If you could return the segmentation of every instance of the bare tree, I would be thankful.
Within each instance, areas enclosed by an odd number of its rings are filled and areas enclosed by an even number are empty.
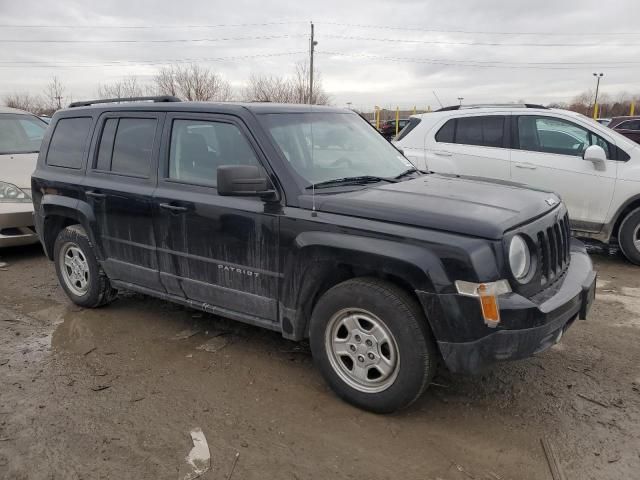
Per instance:
[[[66,89],[57,77],[53,76],[50,82],[46,86],[43,93],[45,103],[46,113],[48,115],[52,115],[56,111],[62,108],[63,102],[65,95]]]
[[[312,101],[308,102],[309,96],[309,63],[305,61],[301,61],[296,63],[294,75],[292,81],[296,96],[298,100],[294,103],[310,103],[318,105],[324,105],[328,104],[330,99],[328,94],[324,90],[322,83],[322,75],[314,69],[314,80],[312,96]]]
[[[13,93],[4,97],[4,104],[8,107],[27,111],[39,115],[45,113],[45,108],[43,100],[40,96],[27,93]]]
[[[192,64],[187,66],[180,66],[178,65],[162,68],[154,78],[155,85],[158,93],[164,95],[175,95],[190,101],[230,101],[233,97],[233,91],[230,83],[220,75],[205,67],[202,67],[196,64]]]
[[[100,85],[98,88],[98,96],[101,98],[116,98],[137,97],[144,96],[149,91],[149,87],[140,84],[137,77],[133,76],[128,76],[121,80],[107,84]]]

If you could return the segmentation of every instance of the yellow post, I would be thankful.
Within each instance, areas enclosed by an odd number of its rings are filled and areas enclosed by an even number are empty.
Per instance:
[[[395,130],[395,134],[397,137],[399,130],[399,108],[397,105],[396,110],[396,119]]]
[[[632,116],[636,115],[635,114],[635,101],[632,101],[630,107],[630,111],[629,115]]]
[[[380,108],[377,106],[375,106],[375,125],[377,130],[379,130],[380,124],[379,126],[380,120]]]
[[[596,103],[594,104],[593,119],[597,119],[598,117],[598,104]]]
[[[413,111],[414,116],[417,112],[416,107],[414,104]]]

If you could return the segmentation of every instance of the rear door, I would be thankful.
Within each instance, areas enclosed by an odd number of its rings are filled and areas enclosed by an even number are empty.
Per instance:
[[[103,114],[98,123],[88,166],[84,192],[87,202],[92,206],[95,217],[95,229],[98,245],[103,257],[103,267],[110,278],[157,290],[163,290],[159,276],[155,241],[152,219],[152,196],[157,180],[157,161],[164,113],[132,112],[120,112]]]
[[[214,309],[224,309],[227,315],[256,323],[277,322],[277,295],[280,278],[278,271],[278,215],[267,212],[267,204],[259,198],[219,196],[216,187],[217,167],[223,165],[261,165],[264,159],[243,123],[234,116],[179,113],[168,114],[165,128],[158,188],[154,196],[153,215],[162,282],[168,292],[174,295],[203,303]]]
[[[640,119],[636,119],[634,120],[627,120],[622,122],[614,127],[614,130],[623,135],[640,144]]]
[[[512,177],[514,181],[555,192],[559,194],[567,205],[574,229],[599,232],[605,220],[613,195],[617,171],[616,150],[615,145],[581,125],[559,117],[536,114],[515,116],[513,121],[515,148],[512,153]],[[590,145],[600,145],[605,151],[607,159],[601,168],[582,158],[584,150]]]
[[[434,142],[428,139],[426,145],[426,163],[428,169],[440,173],[447,173],[476,176],[507,180],[510,176],[509,128],[508,114],[492,114],[490,115],[473,115],[450,119],[434,129],[435,133]]]

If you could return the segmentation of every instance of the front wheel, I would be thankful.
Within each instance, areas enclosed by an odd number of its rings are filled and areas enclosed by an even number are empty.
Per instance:
[[[618,234],[618,239],[620,247],[623,253],[628,260],[637,265],[640,265],[640,207],[627,215],[624,219],[620,226]]]
[[[435,371],[437,362],[436,350],[425,318],[418,303],[403,290],[393,284],[373,278],[360,278],[346,281],[332,288],[321,297],[313,311],[310,328],[310,343],[314,358],[325,379],[336,393],[345,400],[364,409],[379,413],[389,413],[406,407],[418,399],[428,385]]]

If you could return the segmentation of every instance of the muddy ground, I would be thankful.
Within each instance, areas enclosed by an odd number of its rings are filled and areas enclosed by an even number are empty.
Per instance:
[[[70,304],[57,285],[53,266],[36,247],[0,251],[0,260],[9,264],[0,270],[0,479],[177,479],[189,472],[185,459],[194,445],[189,432],[199,427],[207,438],[212,469],[201,477],[208,479],[285,479],[552,479],[540,439],[548,438],[567,479],[637,479],[640,471],[640,267],[631,266],[615,253],[596,252],[592,255],[599,274],[598,299],[587,322],[576,322],[559,345],[533,359],[501,365],[481,376],[463,376],[440,372],[423,398],[408,410],[389,416],[372,415],[347,405],[333,395],[314,368],[306,346],[284,340],[275,333],[227,321],[139,295],[125,294],[109,307],[87,311]]]

